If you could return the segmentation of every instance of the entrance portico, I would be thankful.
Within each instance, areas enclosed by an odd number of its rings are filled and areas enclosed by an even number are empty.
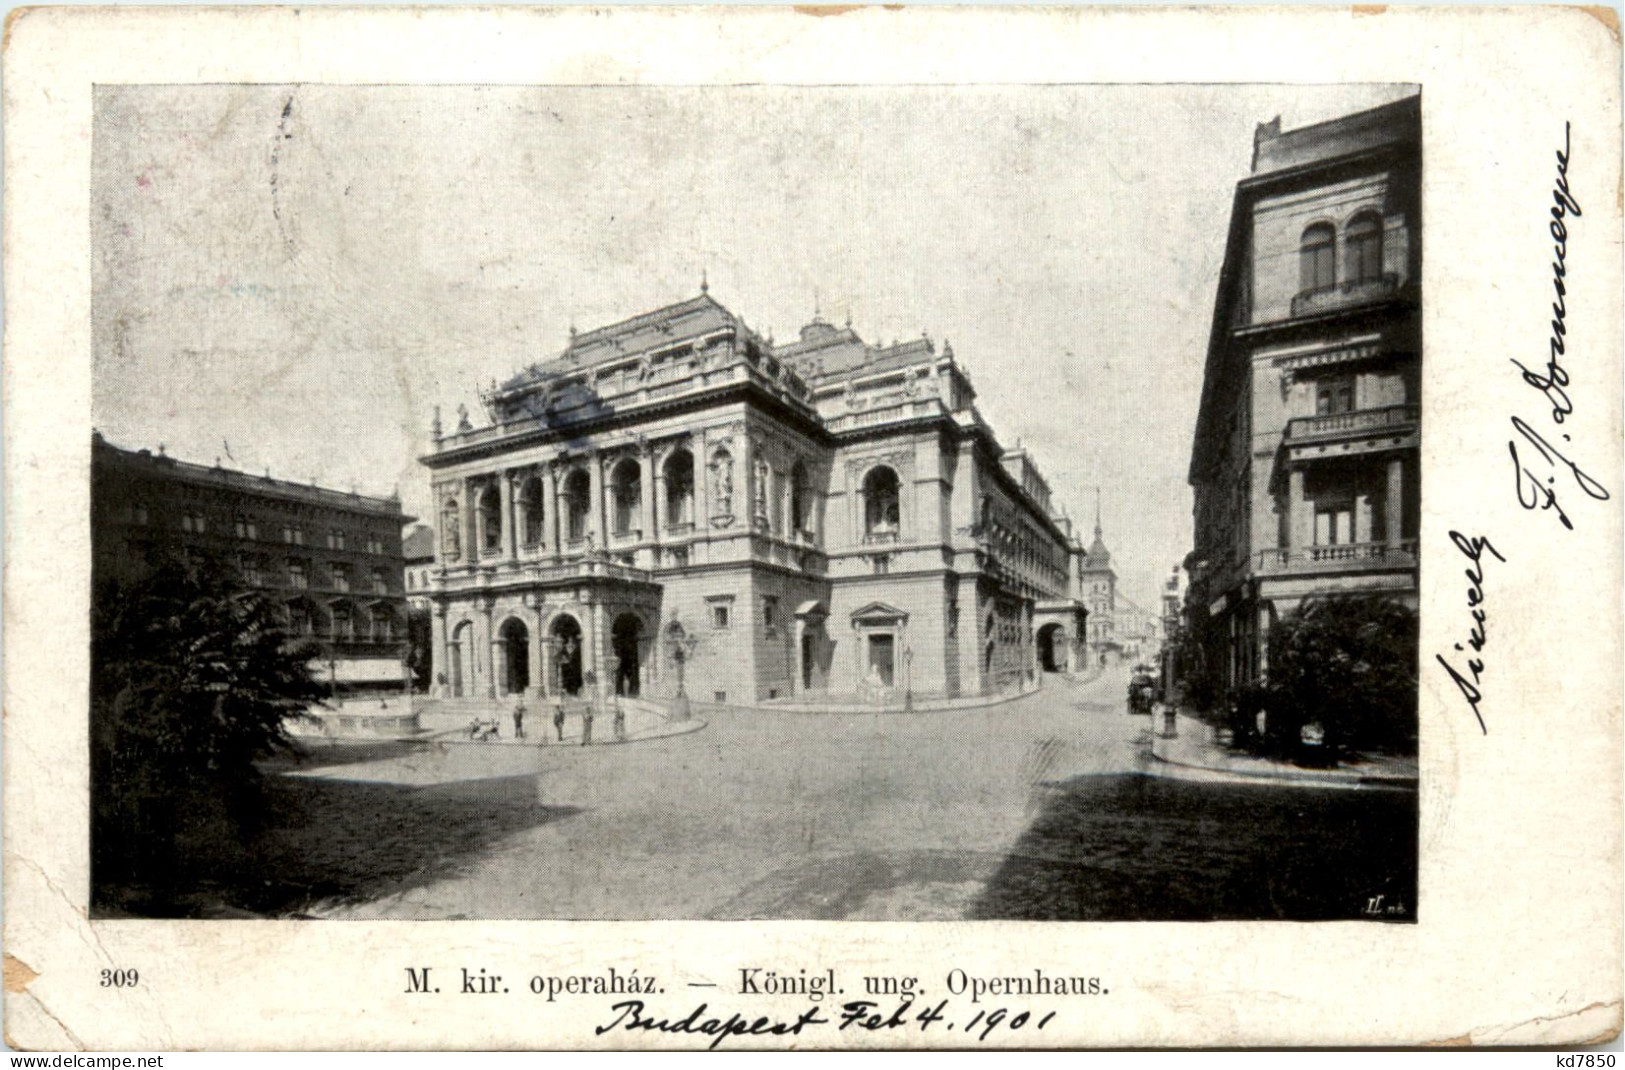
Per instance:
[[[661,601],[661,586],[650,581],[645,571],[599,559],[588,559],[559,566],[537,565],[501,582],[473,591],[441,593],[436,600],[433,637],[438,663],[450,669],[434,684],[436,697],[547,697],[557,694],[582,694],[590,685],[602,698],[616,692],[635,696],[658,672],[649,656]]]

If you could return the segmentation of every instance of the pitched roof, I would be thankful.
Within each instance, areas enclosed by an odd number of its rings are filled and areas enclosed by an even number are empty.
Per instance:
[[[407,561],[412,561],[433,559],[435,552],[434,529],[425,524],[417,524],[403,537],[403,558]]]

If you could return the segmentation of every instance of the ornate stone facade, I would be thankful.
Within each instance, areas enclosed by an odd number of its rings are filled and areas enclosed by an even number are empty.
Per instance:
[[[1064,628],[1066,650],[1081,636],[1082,606],[1075,598],[1078,547],[1026,453],[1002,449],[973,406],[974,391],[946,344],[940,354],[927,339],[881,348],[815,318],[796,343],[774,347],[705,293],[699,297],[572,338],[566,352],[496,387],[484,398],[489,424],[439,436],[426,456],[440,528],[433,592],[436,691],[447,698],[597,689],[729,703],[862,695],[878,703],[905,702],[910,695],[974,695],[1033,686],[1038,668],[1034,631],[1040,601]]]

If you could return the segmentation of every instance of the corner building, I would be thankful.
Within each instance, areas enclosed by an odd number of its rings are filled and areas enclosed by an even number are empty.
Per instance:
[[[1210,341],[1189,477],[1195,496],[1195,548],[1190,558],[1189,622],[1223,687],[1254,681],[1267,674],[1269,628],[1308,597],[1336,592],[1371,592],[1417,606],[1421,345],[1420,100],[1414,96],[1374,109],[1283,133],[1278,119],[1256,131],[1252,174],[1238,183]]]
[[[593,680],[600,691],[670,697],[680,687],[698,702],[853,699],[888,705],[916,696],[961,696],[1017,691],[1037,683],[1039,631],[1054,661],[1070,661],[1084,635],[1084,606],[1075,596],[1079,549],[1064,518],[1052,515],[1049,488],[1025,450],[1004,450],[974,407],[975,390],[946,341],[940,350],[927,338],[879,348],[815,315],[794,343],[776,347],[703,291],[693,299],[572,337],[564,353],[492,388],[482,399],[490,423],[476,428],[463,411],[454,429],[435,425],[432,449],[422,460],[430,471],[439,534],[432,589],[436,694],[449,698],[581,692]]]
[[[405,517],[398,497],[374,497],[233,470],[185,462],[164,454],[120,449],[93,432],[91,460],[92,577],[98,591],[104,581],[138,582],[166,563],[197,565],[210,561],[233,572],[244,587],[262,592],[277,606],[291,632],[316,644],[319,653],[312,669],[340,695],[405,689],[407,633],[401,530]]]

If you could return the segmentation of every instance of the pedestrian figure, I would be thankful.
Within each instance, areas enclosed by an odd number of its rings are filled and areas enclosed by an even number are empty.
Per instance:
[[[563,743],[563,731],[566,717],[563,702],[562,694],[554,694],[553,699],[553,705],[554,709],[553,722],[556,731],[558,742]]]
[[[524,739],[525,735],[523,727],[524,716],[526,712],[522,697],[517,700],[512,714],[514,727],[514,738],[519,739]]]
[[[626,718],[620,695],[616,694],[614,706],[613,725],[614,735],[617,741],[624,742],[626,738]]]
[[[589,670],[583,676],[583,688],[587,694],[583,710],[583,736],[581,745],[585,746],[590,744],[597,697],[595,672]]]

